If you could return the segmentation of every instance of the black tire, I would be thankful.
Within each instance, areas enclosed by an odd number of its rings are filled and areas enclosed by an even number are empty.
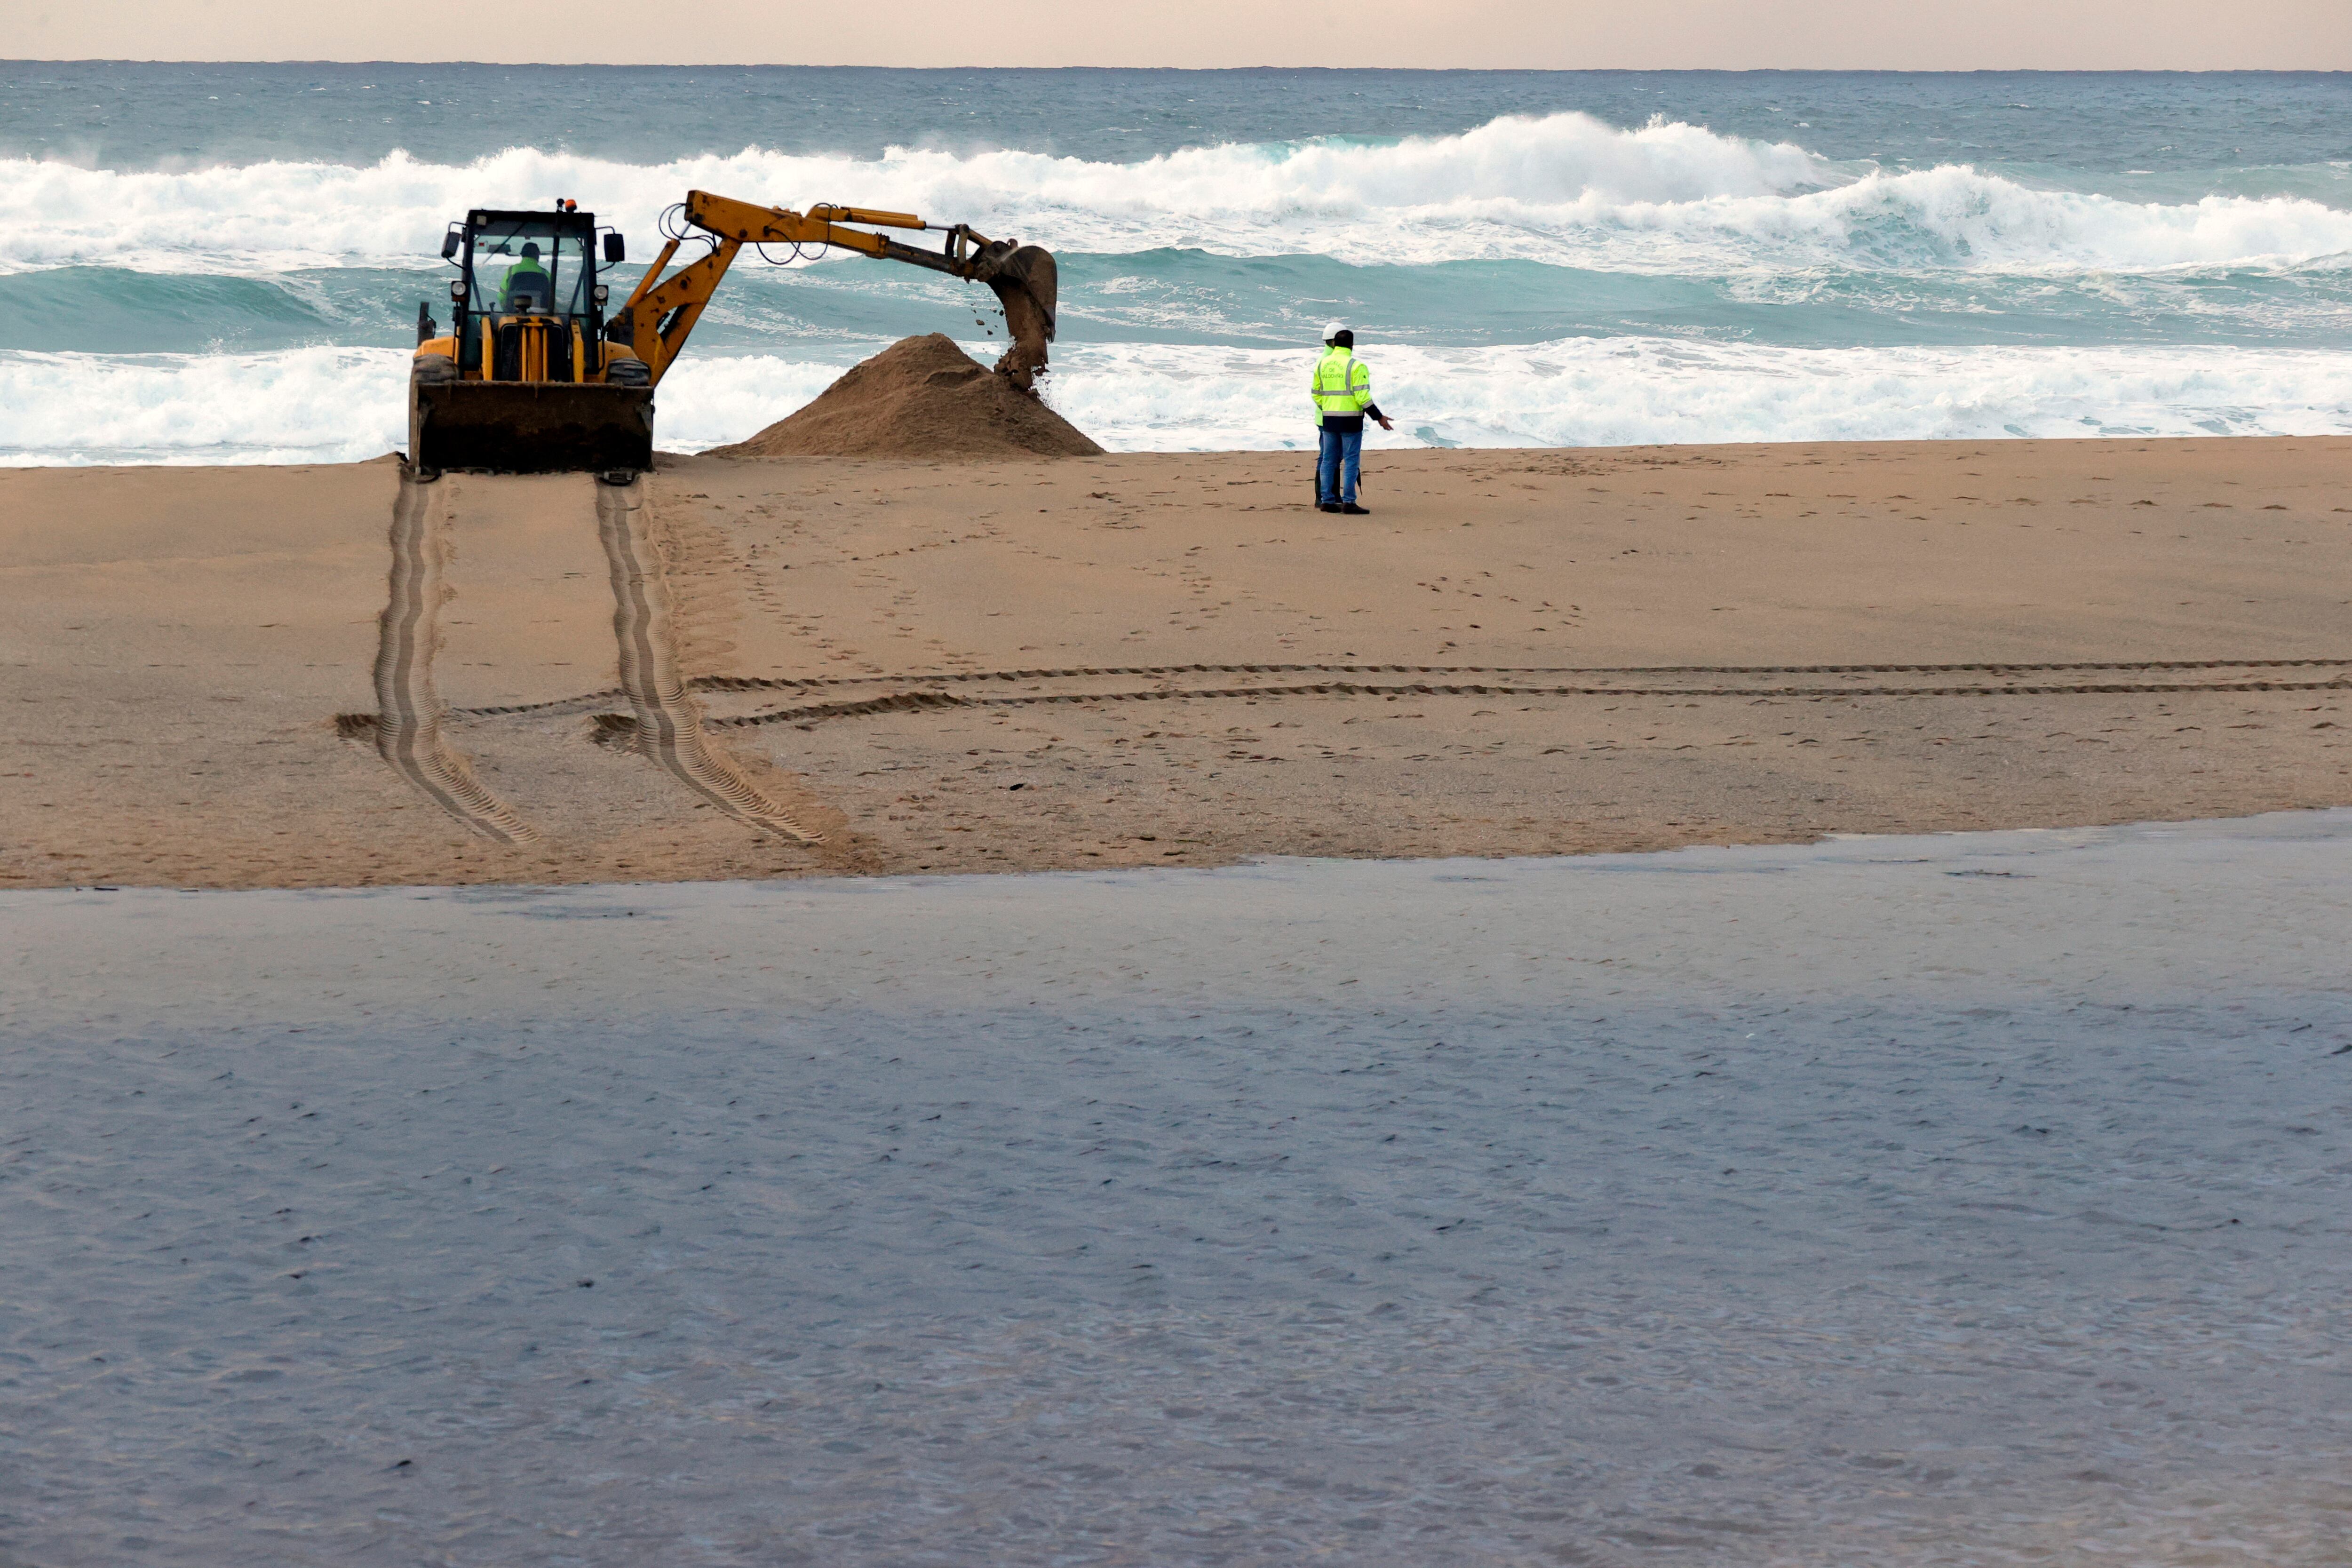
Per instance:
[[[608,384],[634,387],[649,386],[651,379],[649,369],[643,361],[633,358],[615,358],[607,361],[605,380]]]

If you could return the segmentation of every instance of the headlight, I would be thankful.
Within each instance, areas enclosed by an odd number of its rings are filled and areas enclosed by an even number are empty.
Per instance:
[[[449,285],[450,297],[454,301],[463,302],[467,295],[467,283],[463,279],[453,279]]]
[[[593,289],[593,296],[595,305],[601,308],[607,304],[610,290],[608,285],[597,284]]]

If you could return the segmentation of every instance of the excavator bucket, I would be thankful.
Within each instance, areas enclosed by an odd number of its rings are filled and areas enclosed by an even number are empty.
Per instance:
[[[1033,388],[1035,375],[1047,368],[1048,342],[1055,337],[1058,285],[1056,262],[1049,251],[1035,246],[1022,246],[1011,253],[986,280],[1003,308],[1012,345],[995,367],[1025,390]]]
[[[651,387],[569,383],[444,382],[412,385],[410,459],[418,469],[525,472],[645,470],[652,467],[653,391]]]

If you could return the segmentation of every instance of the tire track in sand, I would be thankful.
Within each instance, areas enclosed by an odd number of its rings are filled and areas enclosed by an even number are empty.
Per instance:
[[[723,753],[714,751],[704,736],[700,714],[677,670],[672,635],[673,604],[657,551],[646,528],[643,479],[627,485],[596,484],[596,513],[611,575],[621,684],[635,715],[632,740],[680,781],[726,814],[751,826],[779,832],[804,843],[820,844],[824,839],[750,784]]]
[[[1982,661],[1960,663],[1799,664],[1738,666],[1545,666],[1269,663],[1082,667],[788,678],[701,676],[685,682],[689,690],[728,693],[821,691],[874,686],[923,687],[1139,677],[1170,679],[1190,675],[1321,674],[1615,678],[1629,683],[1670,678],[1790,675],[1979,675],[1994,678],[2035,673],[2059,676],[2271,670],[2352,668],[2352,658],[2272,658],[2113,661]],[[2158,693],[2222,689],[2335,689],[2338,681],[2312,683],[2165,683],[1836,688],[1837,694],[1882,695],[2067,694],[2147,690]],[[1543,688],[1549,695],[1811,696],[1826,694],[1824,688],[1628,685]],[[1286,687],[1271,694],[1509,694],[1505,686],[1402,684],[1373,687],[1338,680]],[[610,689],[540,702],[452,709],[466,717],[503,717],[586,710],[624,693]],[[933,702],[919,691],[915,702],[882,698],[883,707],[843,707],[842,714],[912,707],[971,705],[961,701]],[[1009,702],[1061,702],[1123,700],[1115,693],[1036,694]],[[775,721],[790,713],[709,721],[712,728]],[[1147,693],[1150,697],[1258,695],[1252,689]]]
[[[378,710],[373,728],[376,749],[384,761],[421,793],[469,829],[497,842],[514,846],[536,841],[538,832],[476,779],[466,758],[448,745],[440,730],[445,712],[433,677],[433,661],[441,639],[437,615],[446,593],[442,571],[447,557],[446,526],[434,485],[416,482],[404,472],[389,532],[392,555],[387,605],[380,618],[380,642],[373,674]]]
[[[2352,691],[2352,678],[2327,680],[2217,683],[2078,683],[2023,685],[1694,687],[1325,682],[1226,688],[1030,693],[1014,696],[967,696],[941,690],[906,690],[869,699],[840,700],[711,721],[714,727],[738,728],[785,723],[806,728],[824,721],[913,710],[1223,700],[1253,700],[1301,696],[1415,696],[1505,698],[1631,698],[1805,699],[1874,697],[2015,697]]]

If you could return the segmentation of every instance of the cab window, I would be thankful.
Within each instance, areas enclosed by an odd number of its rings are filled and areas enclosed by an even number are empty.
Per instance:
[[[584,313],[592,271],[584,234],[556,234],[551,224],[490,225],[475,232],[472,275],[468,280],[469,302],[474,310],[497,314],[532,312],[568,315]]]

